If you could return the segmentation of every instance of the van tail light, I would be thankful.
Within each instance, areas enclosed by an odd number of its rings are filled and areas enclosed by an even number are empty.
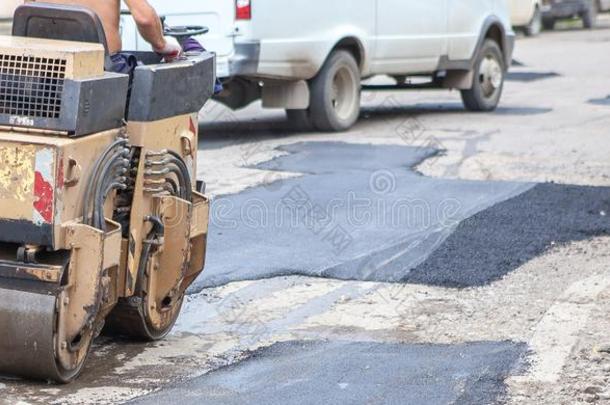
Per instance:
[[[251,0],[236,0],[236,19],[239,20],[251,20],[252,16],[252,11]]]

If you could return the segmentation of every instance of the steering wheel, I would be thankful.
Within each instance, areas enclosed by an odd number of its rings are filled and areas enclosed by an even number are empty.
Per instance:
[[[202,26],[176,26],[172,27],[164,26],[164,34],[168,36],[176,38],[180,42],[187,38],[205,34],[209,32],[209,28]]]

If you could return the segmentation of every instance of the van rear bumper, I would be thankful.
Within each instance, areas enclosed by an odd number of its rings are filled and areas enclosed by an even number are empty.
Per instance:
[[[245,76],[254,76],[257,74],[260,60],[260,42],[256,41],[248,42],[235,43],[234,48],[234,54],[227,59],[225,67],[218,65],[218,77]]]

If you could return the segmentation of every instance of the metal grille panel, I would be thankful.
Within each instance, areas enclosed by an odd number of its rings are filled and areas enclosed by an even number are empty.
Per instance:
[[[61,100],[66,71],[66,59],[60,59],[15,55],[0,54],[0,114],[38,118],[47,118],[56,119],[60,117],[61,109]]]

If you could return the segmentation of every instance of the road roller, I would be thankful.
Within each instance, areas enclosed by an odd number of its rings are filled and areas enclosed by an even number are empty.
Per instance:
[[[80,376],[93,342],[101,333],[124,336],[143,341],[161,340],[170,332],[179,314],[187,288],[204,269],[209,210],[204,183],[197,180],[198,112],[212,95],[215,82],[215,59],[212,53],[196,52],[167,64],[155,53],[134,53],[139,63],[131,75],[112,73],[104,32],[98,16],[86,8],[33,4],[19,7],[15,13],[12,36],[0,36],[0,375],[67,383]],[[182,39],[197,26],[169,31]]]

